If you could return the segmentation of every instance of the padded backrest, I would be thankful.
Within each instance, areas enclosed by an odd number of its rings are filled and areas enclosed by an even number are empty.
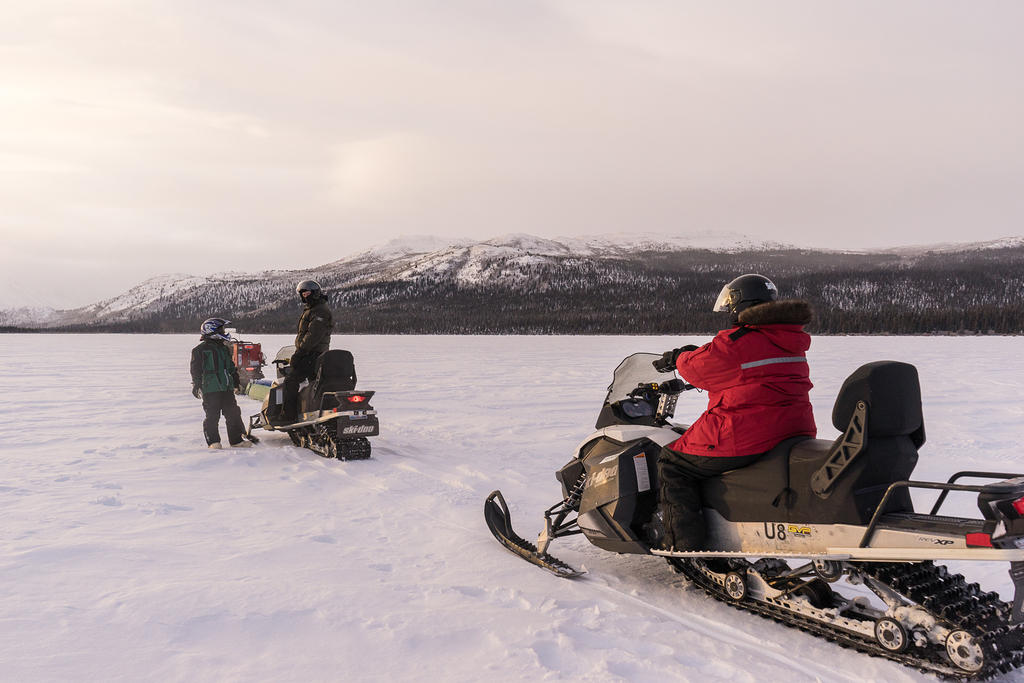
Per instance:
[[[832,420],[834,427],[841,431],[846,431],[858,401],[864,401],[868,407],[867,432],[869,437],[909,436],[917,449],[925,442],[919,378],[915,366],[897,361],[877,361],[863,365],[848,377],[840,390],[834,405]]]
[[[328,350],[320,355],[318,359],[315,379],[313,383],[315,396],[321,396],[324,392],[339,391],[350,391],[354,389],[356,384],[356,376],[353,355],[347,350]]]

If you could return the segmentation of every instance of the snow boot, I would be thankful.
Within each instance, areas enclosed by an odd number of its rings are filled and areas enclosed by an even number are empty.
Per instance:
[[[237,443],[229,444],[234,448],[251,448],[253,444],[250,441],[244,440]]]
[[[662,511],[658,510],[652,517],[648,523],[642,525],[642,529],[644,533],[644,539],[651,548],[666,549],[666,533]]]
[[[217,442],[213,442],[208,445],[208,449],[221,449],[222,447],[221,443],[219,441]]]

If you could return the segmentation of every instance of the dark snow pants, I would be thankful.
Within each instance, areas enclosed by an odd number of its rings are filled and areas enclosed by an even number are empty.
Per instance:
[[[700,481],[717,476],[727,471],[747,466],[759,459],[763,454],[734,457],[711,457],[690,455],[663,447],[658,457],[659,502],[665,534],[664,547],[679,550],[699,550],[705,547],[706,529],[702,511]]]
[[[316,369],[316,364],[319,354],[310,355],[294,355],[290,362],[284,383],[283,407],[282,416],[285,421],[292,421],[296,419],[298,410],[298,402],[299,386],[303,380],[311,380],[315,377]]]
[[[245,429],[242,421],[240,409],[237,404],[234,393],[230,391],[203,393],[202,402],[206,417],[203,423],[203,430],[208,444],[217,443],[221,441],[218,427],[221,413],[225,419],[229,443],[233,445],[242,441]]]

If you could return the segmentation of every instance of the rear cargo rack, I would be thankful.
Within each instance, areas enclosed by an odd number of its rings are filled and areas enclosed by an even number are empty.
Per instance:
[[[999,479],[1011,479],[1024,476],[1020,474],[964,471],[952,475],[947,483],[904,481],[894,482],[888,488],[881,501],[876,508],[859,545],[860,548],[867,548],[878,524],[883,515],[883,511],[892,495],[896,490],[914,488],[938,490],[942,491],[929,514],[936,515],[941,505],[950,491],[962,491],[975,492],[990,491],[995,492],[999,491],[998,487],[978,485],[969,485],[953,484],[957,479],[969,476],[973,477]],[[1012,492],[1012,487],[1007,487],[1007,493]]]

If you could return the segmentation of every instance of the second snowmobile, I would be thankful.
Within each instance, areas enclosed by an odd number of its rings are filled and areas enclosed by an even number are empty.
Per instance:
[[[1024,474],[960,471],[943,483],[911,480],[925,437],[917,370],[910,364],[884,360],[862,366],[846,380],[835,402],[832,420],[841,433],[834,441],[802,437],[786,440],[753,464],[702,483],[701,493],[708,533],[707,548],[693,551],[664,550],[658,547],[657,455],[662,447],[675,441],[687,427],[671,423],[678,396],[692,387],[670,373],[660,373],[651,365],[660,355],[639,353],[625,358],[617,368],[592,433],[577,448],[571,460],[555,474],[562,487],[562,500],[544,512],[545,527],[534,544],[515,533],[502,492],[496,490],[485,500],[485,521],[496,539],[515,554],[562,577],[573,578],[582,573],[548,553],[552,540],[580,533],[596,547],[617,553],[658,555],[715,598],[851,647],[947,677],[981,679],[1024,665]],[[1008,561],[1015,595],[1011,604],[935,561]],[[939,515],[940,509],[950,492],[976,493],[980,518]],[[940,491],[928,514],[914,511],[912,489]],[[974,486],[956,482],[965,478],[987,480]]]
[[[262,367],[266,364],[265,357],[262,352],[260,343],[241,340],[233,335],[231,341],[229,342],[232,358],[239,376],[240,381],[235,393],[245,395],[249,393],[250,385],[264,378]]]
[[[295,445],[309,449],[324,457],[348,460],[370,458],[371,446],[368,438],[380,434],[376,409],[369,403],[375,391],[355,391],[356,376],[352,354],[344,350],[327,350],[317,359],[316,372],[313,380],[300,386],[298,399],[299,407],[296,419],[288,420],[283,417],[284,389],[282,380],[288,375],[295,347],[291,345],[282,348],[272,362],[276,366],[278,379],[270,386],[260,412],[250,418],[249,435],[255,429],[286,432]]]

